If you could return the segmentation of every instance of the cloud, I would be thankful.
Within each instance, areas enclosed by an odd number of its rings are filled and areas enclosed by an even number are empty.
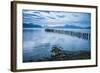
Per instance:
[[[85,13],[71,12],[57,11],[46,11],[32,10],[23,10],[23,22],[26,23],[31,23],[39,25],[45,25],[45,24],[49,26],[51,24],[53,24],[53,26],[57,26],[58,23],[58,27],[60,23],[61,25],[61,26],[66,24],[73,25],[85,26],[89,26],[91,21],[91,14],[89,13]]]

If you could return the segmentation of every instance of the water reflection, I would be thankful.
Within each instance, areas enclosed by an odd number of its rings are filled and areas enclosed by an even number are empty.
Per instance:
[[[71,52],[69,51],[74,51],[75,53],[79,51],[90,51],[90,40],[86,40],[71,36],[62,34],[54,33],[45,32],[45,30],[43,29],[24,29],[23,32],[23,62],[27,62],[40,60],[44,58],[50,58],[51,56],[51,52],[52,48],[54,45],[62,47],[64,51]],[[82,30],[84,29],[80,30],[80,31],[87,32],[85,31],[90,32],[87,30]]]

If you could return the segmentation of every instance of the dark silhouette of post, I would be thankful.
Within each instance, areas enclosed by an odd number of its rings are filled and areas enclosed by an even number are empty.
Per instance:
[[[49,28],[44,30],[47,32],[52,32],[56,33],[65,34],[72,36],[73,36],[86,40],[90,40],[91,38],[91,37],[90,33],[80,32],[70,31],[66,31],[62,30],[52,29]]]

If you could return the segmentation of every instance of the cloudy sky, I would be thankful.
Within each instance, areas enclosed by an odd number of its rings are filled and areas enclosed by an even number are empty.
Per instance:
[[[33,10],[23,10],[23,23],[27,23],[27,24],[31,23],[36,25],[47,26],[53,27],[58,26],[73,25],[77,26],[86,27],[90,26],[91,20],[91,14],[89,13],[83,13],[73,12],[59,11],[47,11]]]

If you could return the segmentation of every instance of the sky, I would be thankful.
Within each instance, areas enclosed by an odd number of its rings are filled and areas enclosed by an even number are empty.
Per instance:
[[[80,12],[82,13],[77,12],[73,12],[61,11],[52,11],[38,10],[26,10],[24,8],[22,14],[23,12],[23,23],[30,24],[31,23],[32,24],[39,25],[43,27],[54,27],[59,26],[72,25],[77,26],[86,27],[90,26],[91,22],[91,13],[84,13]]]

